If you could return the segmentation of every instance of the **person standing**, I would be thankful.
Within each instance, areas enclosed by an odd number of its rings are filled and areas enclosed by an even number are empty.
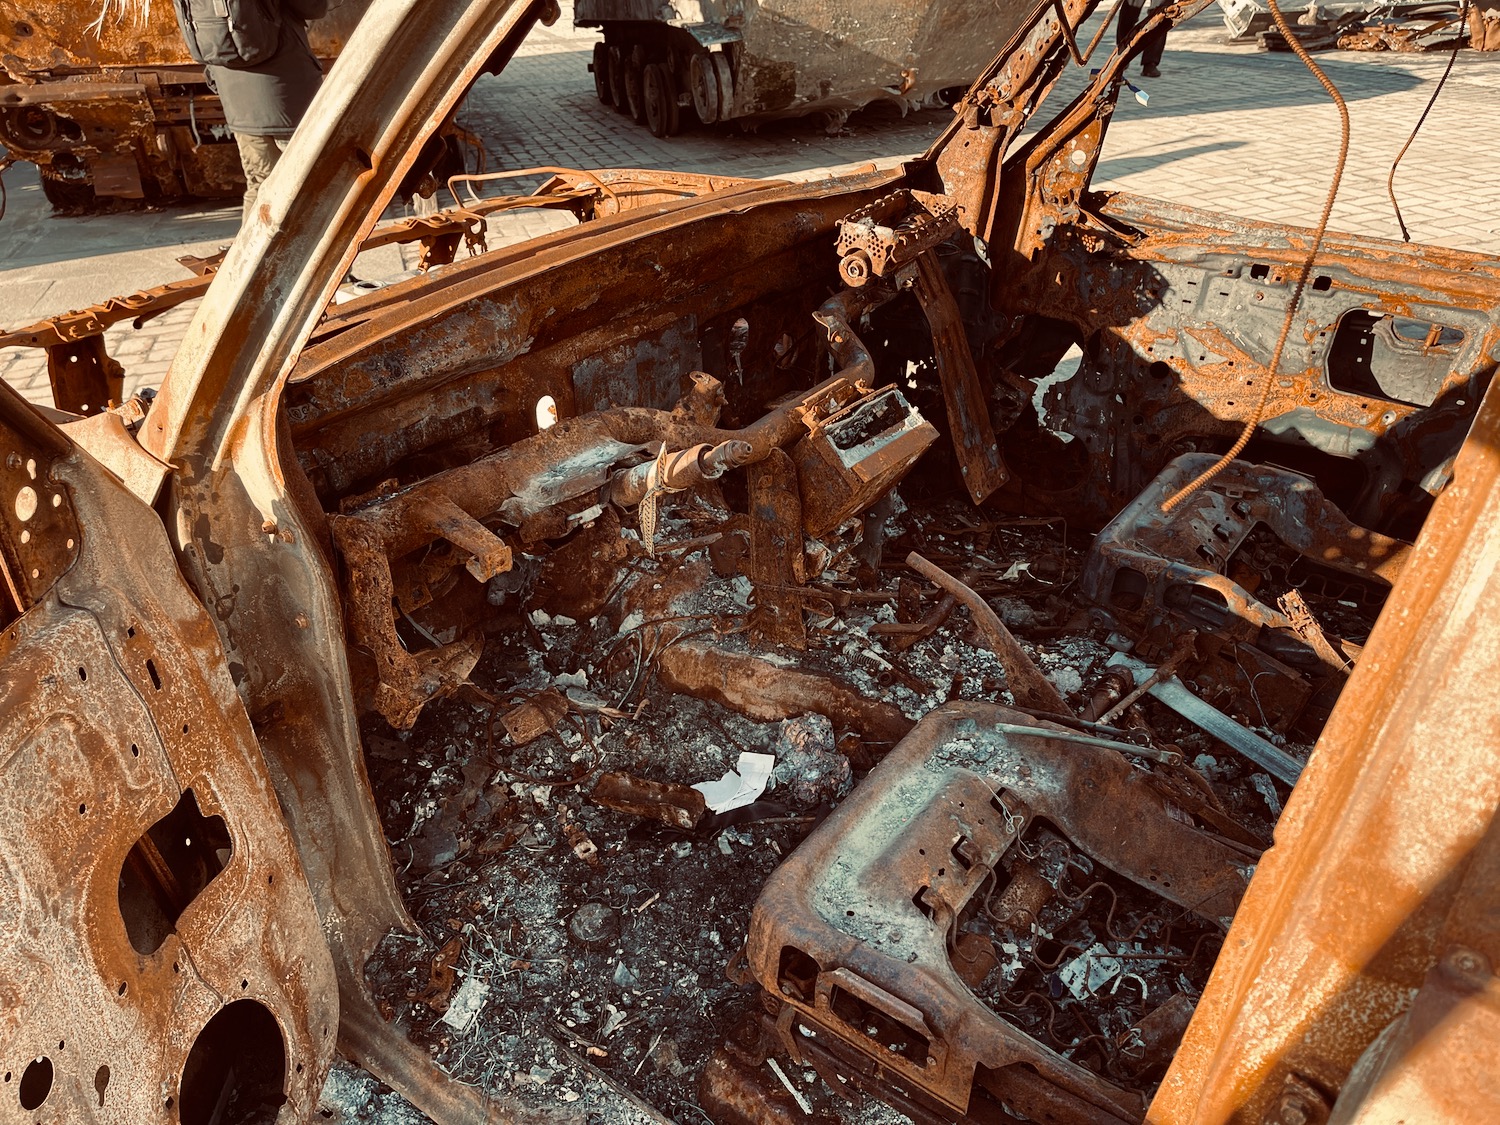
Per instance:
[[[322,69],[308,44],[307,23],[326,14],[328,0],[172,0],[178,24],[192,58],[204,66],[208,83],[221,99],[227,125],[234,134],[246,180],[241,221],[250,217],[260,186],[272,170],[322,82]]]
[[[1143,76],[1153,79],[1160,76],[1159,65],[1163,56],[1168,30],[1167,24],[1162,24],[1150,33],[1143,43],[1140,55]],[[1128,45],[1142,19],[1144,0],[1138,0],[1133,4],[1128,0],[1123,1],[1117,27],[1116,48],[1121,51]]]

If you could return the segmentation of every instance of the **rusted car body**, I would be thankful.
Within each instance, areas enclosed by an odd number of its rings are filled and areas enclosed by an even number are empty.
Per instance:
[[[246,1120],[306,1121],[336,1046],[445,1124],[525,1116],[505,1095],[454,1082],[380,1013],[363,970],[381,937],[410,927],[362,755],[360,718],[401,729],[470,682],[494,605],[485,592],[526,557],[558,560],[602,606],[623,560],[654,558],[664,496],[736,479],[752,605],[737,650],[722,635],[662,654],[662,683],[764,720],[817,712],[884,758],[766,885],[733,974],[760,997],[765,1025],[709,1064],[701,1099],[714,1121],[792,1120],[754,1068],[776,1054],[873,1093],[919,1121],[1373,1122],[1490,1120],[1497,1113],[1496,710],[1500,402],[1489,386],[1500,344],[1500,265],[1474,254],[1332,234],[1318,252],[1280,370],[1265,372],[1312,232],[1088,190],[1126,60],[1111,55],[1087,90],[1017,148],[1031,109],[1073,59],[1085,0],[1039,5],[971,89],[931,152],[901,169],[804,184],[653,180],[634,197],[611,196],[606,175],[559,180],[585,222],[529,243],[474,257],[324,311],[397,184],[480,70],[504,59],[549,6],[512,0],[380,0],[214,279],[156,401],[56,423],[1,391],[4,601],[0,619],[0,728],[12,810],[3,833],[6,1120],[210,1121],[228,1104]],[[977,594],[915,553],[907,561],[971,612],[1019,710],[960,697],[917,720],[825,665],[809,622],[861,591],[815,583],[813,541],[844,535],[901,480],[978,504],[1109,528],[1090,557],[1092,611],[1159,670],[1135,691],[1179,683],[1167,667],[1252,676],[1246,698],[1277,691],[1285,728],[1321,727],[1267,851],[1195,783],[1178,750],[1096,721],[1130,704],[1122,688],[1080,717]],[[978,999],[1002,949],[1040,938],[1033,924],[1060,900],[1094,913],[1103,957],[1167,966],[1129,1032],[1049,1045],[1023,1001]],[[1361,649],[1308,625],[1296,599],[1270,607],[1234,559],[1264,529],[1322,580],[1376,591],[1386,607]],[[1225,449],[1274,379],[1246,455],[1169,519],[1155,500],[1188,455]],[[1195,3],[1164,8],[1137,32],[1196,13]],[[540,699],[512,730],[547,727]],[[1336,695],[1325,725],[1313,690]]]
[[[97,200],[211,198],[238,194],[245,182],[217,95],[207,86],[203,68],[189,57],[169,3],[149,4],[143,21],[104,22],[96,33],[86,29],[96,15],[87,5],[56,0],[6,0],[0,7],[0,141],[13,157],[37,164],[48,200],[61,207],[79,207]],[[308,28],[311,47],[326,70],[336,58],[367,5],[366,0],[340,0]]]
[[[734,120],[744,123],[823,113],[840,122],[852,111],[876,102],[894,105],[903,112],[958,95],[991,56],[990,44],[1005,39],[1026,14],[1029,6],[1019,2],[999,6],[960,0],[857,2],[780,3],[775,0],[706,0],[700,3],[664,5],[647,0],[578,0],[574,7],[574,25],[599,29],[605,40],[594,48],[591,67],[600,99],[647,125],[656,136],[674,135],[692,117],[707,125]],[[967,33],[980,22],[990,30],[980,36]]]

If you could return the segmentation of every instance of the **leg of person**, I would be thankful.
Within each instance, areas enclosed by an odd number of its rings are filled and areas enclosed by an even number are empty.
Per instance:
[[[1122,4],[1119,10],[1116,37],[1116,50],[1123,50],[1129,43],[1139,22],[1143,7],[1142,4],[1131,4],[1127,2]]]
[[[1148,78],[1161,78],[1161,53],[1167,49],[1167,26],[1164,24],[1146,37],[1146,43],[1140,49],[1140,72]]]
[[[1150,33],[1144,42],[1141,57],[1143,74],[1148,77],[1160,77],[1159,65],[1162,58],[1169,28],[1163,24]]]
[[[286,145],[285,141],[270,137],[236,132],[235,138],[246,180],[242,209],[242,223],[249,219],[261,185],[274,167]]]

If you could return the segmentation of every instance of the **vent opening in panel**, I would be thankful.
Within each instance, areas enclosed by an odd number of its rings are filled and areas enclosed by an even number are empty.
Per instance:
[[[1338,390],[1416,406],[1429,406],[1436,400],[1467,335],[1457,327],[1415,318],[1390,315],[1360,309],[1347,312],[1341,317],[1328,352],[1327,375],[1330,385]]]
[[[193,789],[185,790],[174,809],[155,824],[133,845],[122,867],[118,888],[120,910],[132,947],[142,955],[154,954],[173,931],[185,910],[226,866],[232,854],[232,843],[224,818],[201,813]]]
[[[833,1014],[845,1024],[863,1034],[884,1050],[918,1067],[925,1067],[929,1064],[931,1052],[930,1041],[923,1031],[867,1002],[842,987],[834,986],[830,993],[830,1007]]]

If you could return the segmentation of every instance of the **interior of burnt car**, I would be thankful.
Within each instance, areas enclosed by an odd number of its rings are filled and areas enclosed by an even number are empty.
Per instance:
[[[389,0],[351,38],[311,128],[264,191],[269,203],[228,255],[155,402],[53,421],[0,390],[1,736],[11,809],[3,851],[6,1080],[0,1120],[312,1121],[336,1049],[444,1125],[541,1113],[485,1070],[484,1023],[454,1023],[477,964],[478,888],[579,948],[562,961],[620,986],[619,950],[694,940],[636,902],[609,913],[616,935],[580,938],[575,914],[629,874],[695,846],[731,943],[703,949],[722,1008],[692,1066],[640,1069],[650,1051],[565,1037],[614,1098],[696,1106],[715,1123],[860,1116],[863,1096],[918,1122],[1244,1122],[1473,1120],[1473,1083],[1497,1055],[1494,703],[1481,686],[1500,660],[1494,623],[1499,264],[1476,254],[1237,217],[1090,188],[1129,52],[1104,57],[1088,87],[1044,125],[1034,115],[1064,68],[1090,58],[1072,34],[1094,8],[1083,0],[1039,4],[968,93],[932,150],[902,166],[802,184],[553,169],[537,192],[502,205],[564,208],[576,226],[465,258],[331,307],[328,298],[410,165],[475,75],[504,61],[549,4]],[[710,805],[690,784],[735,763],[729,747],[778,755],[766,800]],[[753,867],[715,867],[758,816],[770,833]],[[1203,8],[1196,0],[1155,12],[1136,37]]]

